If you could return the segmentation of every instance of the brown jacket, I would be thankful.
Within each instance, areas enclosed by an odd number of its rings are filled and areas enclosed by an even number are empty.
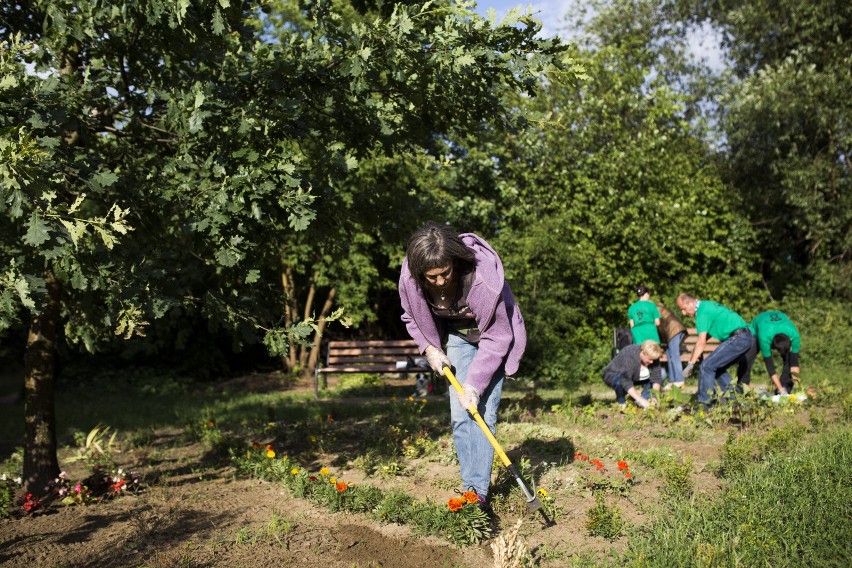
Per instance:
[[[656,305],[661,315],[660,322],[658,329],[661,340],[668,342],[671,338],[680,333],[686,331],[686,327],[680,319],[670,310],[664,305],[658,302]]]

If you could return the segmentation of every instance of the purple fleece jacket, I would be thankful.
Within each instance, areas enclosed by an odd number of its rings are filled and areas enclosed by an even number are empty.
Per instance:
[[[501,260],[489,244],[475,234],[465,233],[459,237],[475,254],[475,277],[467,299],[481,334],[477,352],[468,371],[467,381],[481,393],[488,387],[496,372],[503,366],[507,375],[516,373],[526,345],[526,333],[523,318],[505,278]],[[429,308],[424,291],[410,272],[406,258],[402,266],[399,284],[399,293],[404,313],[402,319],[422,354],[430,344],[441,349],[439,323]]]

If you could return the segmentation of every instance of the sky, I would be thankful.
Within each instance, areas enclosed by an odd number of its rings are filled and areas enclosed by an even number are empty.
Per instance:
[[[531,5],[534,17],[542,21],[543,25],[541,35],[546,36],[558,35],[566,37],[566,17],[571,11],[577,0],[541,0],[522,2],[515,0],[478,0],[476,11],[485,16],[488,8],[494,8],[497,14],[498,20],[504,18],[510,9],[520,5],[524,9]],[[709,66],[716,71],[720,71],[724,68],[722,51],[719,44],[719,36],[708,25],[694,30],[690,37],[690,44],[696,57],[704,59]]]

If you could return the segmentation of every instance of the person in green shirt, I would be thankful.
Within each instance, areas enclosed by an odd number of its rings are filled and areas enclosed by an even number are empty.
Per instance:
[[[731,388],[732,380],[726,369],[736,361],[738,378],[747,376],[750,371],[749,350],[754,346],[754,337],[746,322],[739,314],[723,305],[713,301],[701,300],[687,294],[680,294],[677,300],[677,304],[683,315],[695,318],[698,338],[690,359],[683,373],[684,377],[689,377],[704,350],[708,337],[714,337],[720,341],[719,346],[705,357],[700,367],[698,385],[698,402],[705,407],[711,406],[716,382],[718,382],[723,395]]]
[[[644,286],[638,286],[636,290],[639,299],[630,306],[628,310],[628,320],[631,330],[634,344],[640,344],[649,339],[659,344],[660,340],[657,328],[660,324],[660,320],[661,316],[655,304],[650,301],[650,291],[648,287]]]
[[[799,380],[800,366],[799,361],[800,335],[795,325],[785,313],[775,310],[769,310],[758,314],[752,321],[749,326],[756,339],[756,347],[755,351],[759,350],[764,359],[767,371],[776,388],[776,394],[785,395],[791,393]],[[783,364],[780,376],[776,371],[771,352],[774,348],[781,356]]]

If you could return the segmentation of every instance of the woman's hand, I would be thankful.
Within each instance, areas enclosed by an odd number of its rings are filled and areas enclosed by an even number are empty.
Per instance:
[[[431,369],[436,373],[443,376],[443,367],[451,367],[451,363],[443,351],[431,345],[426,348],[424,355]]]
[[[478,408],[481,393],[472,385],[464,384],[462,393],[457,393],[459,401],[463,408],[467,410],[473,405],[474,408]]]

